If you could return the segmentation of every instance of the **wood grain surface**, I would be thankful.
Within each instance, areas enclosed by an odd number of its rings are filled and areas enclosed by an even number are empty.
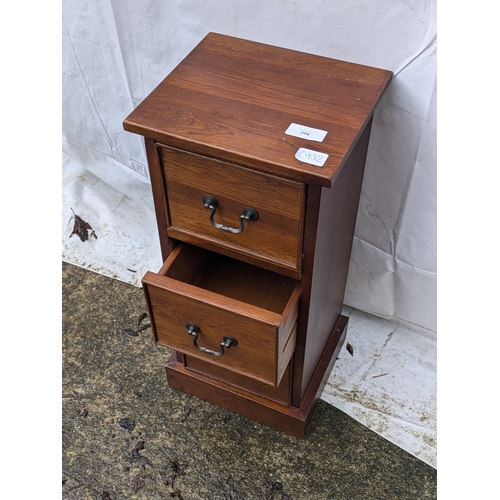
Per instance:
[[[256,169],[301,181],[330,186],[337,170],[341,166],[373,112],[392,76],[390,71],[271,46],[210,32],[183,60],[124,121],[124,129],[149,137],[165,144],[256,168]],[[327,135],[321,144],[285,134],[291,122],[326,131]],[[324,167],[319,167],[301,162],[294,157],[300,146],[329,155]]]
[[[163,171],[166,183],[169,213],[169,233],[173,236],[182,239],[192,237],[211,242],[219,251],[222,246],[240,253],[250,254],[258,259],[268,261],[295,271],[299,276],[302,252],[302,236],[304,221],[305,197],[305,186],[300,183],[240,167],[168,147],[161,147]],[[245,222],[243,232],[235,234],[214,227],[210,222],[211,210],[207,210],[203,203],[203,197],[208,194],[215,197],[219,203],[214,216],[214,222],[237,229],[240,225],[240,216],[246,206],[257,210],[259,220]]]
[[[347,318],[341,315],[361,187],[374,111],[391,80],[390,71],[276,47],[210,32],[124,121],[124,129],[145,136],[160,239],[165,262],[159,273],[148,272],[142,281],[155,342],[175,350],[166,367],[169,385],[298,437],[302,437],[347,333]],[[204,207],[203,196],[213,195],[219,204],[212,218],[216,223],[237,229],[243,208],[250,207],[259,212],[258,220],[246,222],[241,233],[224,232],[210,224],[211,211]],[[225,334],[238,339],[238,345],[227,349],[221,358],[197,350],[187,332],[186,323],[195,323],[201,328],[197,343],[216,352]],[[328,156],[323,166],[297,160],[297,153],[302,147]],[[322,130],[326,135],[320,137],[286,133],[291,124]]]
[[[295,347],[295,328],[300,287],[292,279],[230,259],[218,256],[224,263],[215,264],[213,258],[202,256],[209,253],[199,248],[179,244],[172,253],[167,265],[162,268],[165,275],[148,272],[142,280],[155,338],[158,344],[240,373],[245,376],[277,388],[285,372]],[[232,336],[238,341],[238,345],[225,350],[223,356],[217,357],[197,350],[193,343],[193,337],[187,334],[186,323],[195,323],[201,330],[197,344],[217,352],[224,336]],[[168,272],[179,263],[177,259],[189,266],[187,272],[183,264],[180,272]],[[184,259],[182,248],[186,248],[189,257]]]

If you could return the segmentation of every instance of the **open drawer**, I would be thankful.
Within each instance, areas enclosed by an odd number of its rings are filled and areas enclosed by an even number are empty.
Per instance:
[[[197,357],[213,365],[220,366],[274,387],[278,386],[294,351],[296,339],[296,324],[300,286],[297,280],[185,243],[178,243],[168,257],[158,274],[147,272],[142,281],[154,337],[156,343],[192,357]]]

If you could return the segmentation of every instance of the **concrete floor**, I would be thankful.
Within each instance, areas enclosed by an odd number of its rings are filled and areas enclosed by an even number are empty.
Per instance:
[[[141,290],[136,287],[63,262],[63,305],[62,496],[63,500],[168,499],[236,500],[406,499],[437,499],[437,471],[378,435],[324,401],[320,401],[305,439],[298,440],[167,387],[164,368],[169,352],[153,344],[149,327],[133,336],[126,330],[137,330],[139,316],[146,311]]]

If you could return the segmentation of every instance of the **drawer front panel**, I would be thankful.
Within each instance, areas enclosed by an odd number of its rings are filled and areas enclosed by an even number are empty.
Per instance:
[[[301,261],[305,198],[305,186],[299,183],[254,171],[224,162],[161,145],[163,166],[166,183],[169,215],[169,230],[175,238],[183,239],[183,236],[200,238],[220,248],[222,247],[295,271],[299,274]],[[258,220],[244,222],[242,231],[236,234],[214,227],[210,221],[211,210],[204,207],[203,197],[207,195],[214,197],[219,202],[212,219],[215,223],[234,230],[240,230],[240,217],[246,207],[253,208],[258,214]]]
[[[204,276],[193,278],[192,269],[201,268],[202,251],[188,245],[182,253],[183,245],[178,245],[170,255],[159,274],[147,272],[142,281],[155,341],[159,344],[190,356],[218,366],[272,387],[278,387],[294,352],[296,340],[296,324],[300,286],[290,281],[280,300],[280,313],[204,288],[197,285],[209,282],[213,285],[213,279],[205,280]],[[262,280],[261,291],[257,289],[251,293],[243,286],[245,295],[250,299],[267,295],[270,300],[279,290],[269,291],[270,280]],[[221,349],[221,344],[228,335],[237,341],[237,345]],[[196,326],[198,334],[196,338],[188,333],[189,325]],[[216,285],[217,289],[232,291],[234,287]],[[207,257],[210,266],[213,260]],[[238,262],[228,258],[228,262]],[[202,272],[198,269],[195,274]]]

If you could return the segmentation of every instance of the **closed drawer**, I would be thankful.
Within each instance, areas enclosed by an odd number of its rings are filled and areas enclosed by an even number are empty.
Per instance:
[[[268,268],[280,268],[288,270],[289,276],[300,277],[305,203],[305,188],[303,184],[241,167],[225,162],[165,146],[160,146],[168,200],[168,233],[173,238],[202,245],[207,248],[238,258],[241,254],[248,260],[259,265],[271,264]],[[241,222],[241,216],[246,208],[252,208],[258,215],[258,219]],[[215,199],[215,211],[205,207],[204,198],[208,195]],[[216,223],[224,228],[213,227]]]
[[[208,364],[219,366],[273,387],[278,387],[295,348],[296,326],[300,288],[296,280],[192,245],[178,243],[158,274],[147,272],[142,281],[156,343],[195,358],[200,358]],[[225,337],[230,337],[238,343],[230,347],[220,347]]]

